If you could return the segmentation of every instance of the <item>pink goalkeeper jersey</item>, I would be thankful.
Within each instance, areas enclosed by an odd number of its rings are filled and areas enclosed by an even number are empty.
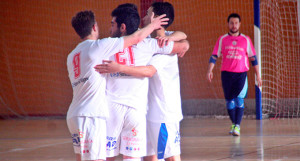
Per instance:
[[[249,61],[248,57],[252,57],[252,56],[256,55],[253,45],[250,38],[243,34],[238,35],[240,36],[232,36],[229,34],[225,34],[219,38],[214,48],[212,55],[216,55],[217,57],[221,57],[222,55],[222,60],[221,71],[225,71],[238,73],[245,72],[249,70]]]

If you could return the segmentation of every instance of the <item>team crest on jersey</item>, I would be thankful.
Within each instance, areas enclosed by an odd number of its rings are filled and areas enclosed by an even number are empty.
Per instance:
[[[138,132],[134,127],[131,131],[133,132],[133,136],[137,136]]]
[[[237,43],[238,42],[234,41],[233,40],[232,45],[236,45]]]

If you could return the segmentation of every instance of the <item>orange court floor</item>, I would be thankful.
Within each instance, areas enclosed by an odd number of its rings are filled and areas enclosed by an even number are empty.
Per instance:
[[[229,129],[231,125],[229,119],[203,118],[185,118],[181,123],[181,155],[182,161],[220,160],[223,161],[245,161],[256,160],[267,161],[271,160],[278,161],[284,161],[295,160],[300,161],[300,119],[266,119],[261,121],[253,119],[243,119],[241,127],[241,137],[236,137],[228,135]],[[27,120],[13,119],[7,120],[0,120],[0,161],[70,161],[75,160],[70,134],[69,134],[65,119],[31,119]],[[121,160],[120,156],[115,160]]]

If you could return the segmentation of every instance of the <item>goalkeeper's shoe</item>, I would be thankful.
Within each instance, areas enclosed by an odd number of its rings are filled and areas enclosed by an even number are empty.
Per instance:
[[[233,124],[231,125],[231,129],[229,133],[231,135],[232,135],[235,127],[235,124]]]
[[[235,136],[240,136],[240,126],[238,125],[236,125],[233,131],[232,135]]]

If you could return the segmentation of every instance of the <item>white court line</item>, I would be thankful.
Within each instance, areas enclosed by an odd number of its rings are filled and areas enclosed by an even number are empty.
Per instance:
[[[0,152],[0,154],[5,153],[15,152],[28,150],[32,150],[41,148],[46,147],[54,146],[62,144],[70,143],[70,141],[66,141],[66,142],[51,144],[49,144],[35,147],[27,148],[16,148],[6,151]]]

